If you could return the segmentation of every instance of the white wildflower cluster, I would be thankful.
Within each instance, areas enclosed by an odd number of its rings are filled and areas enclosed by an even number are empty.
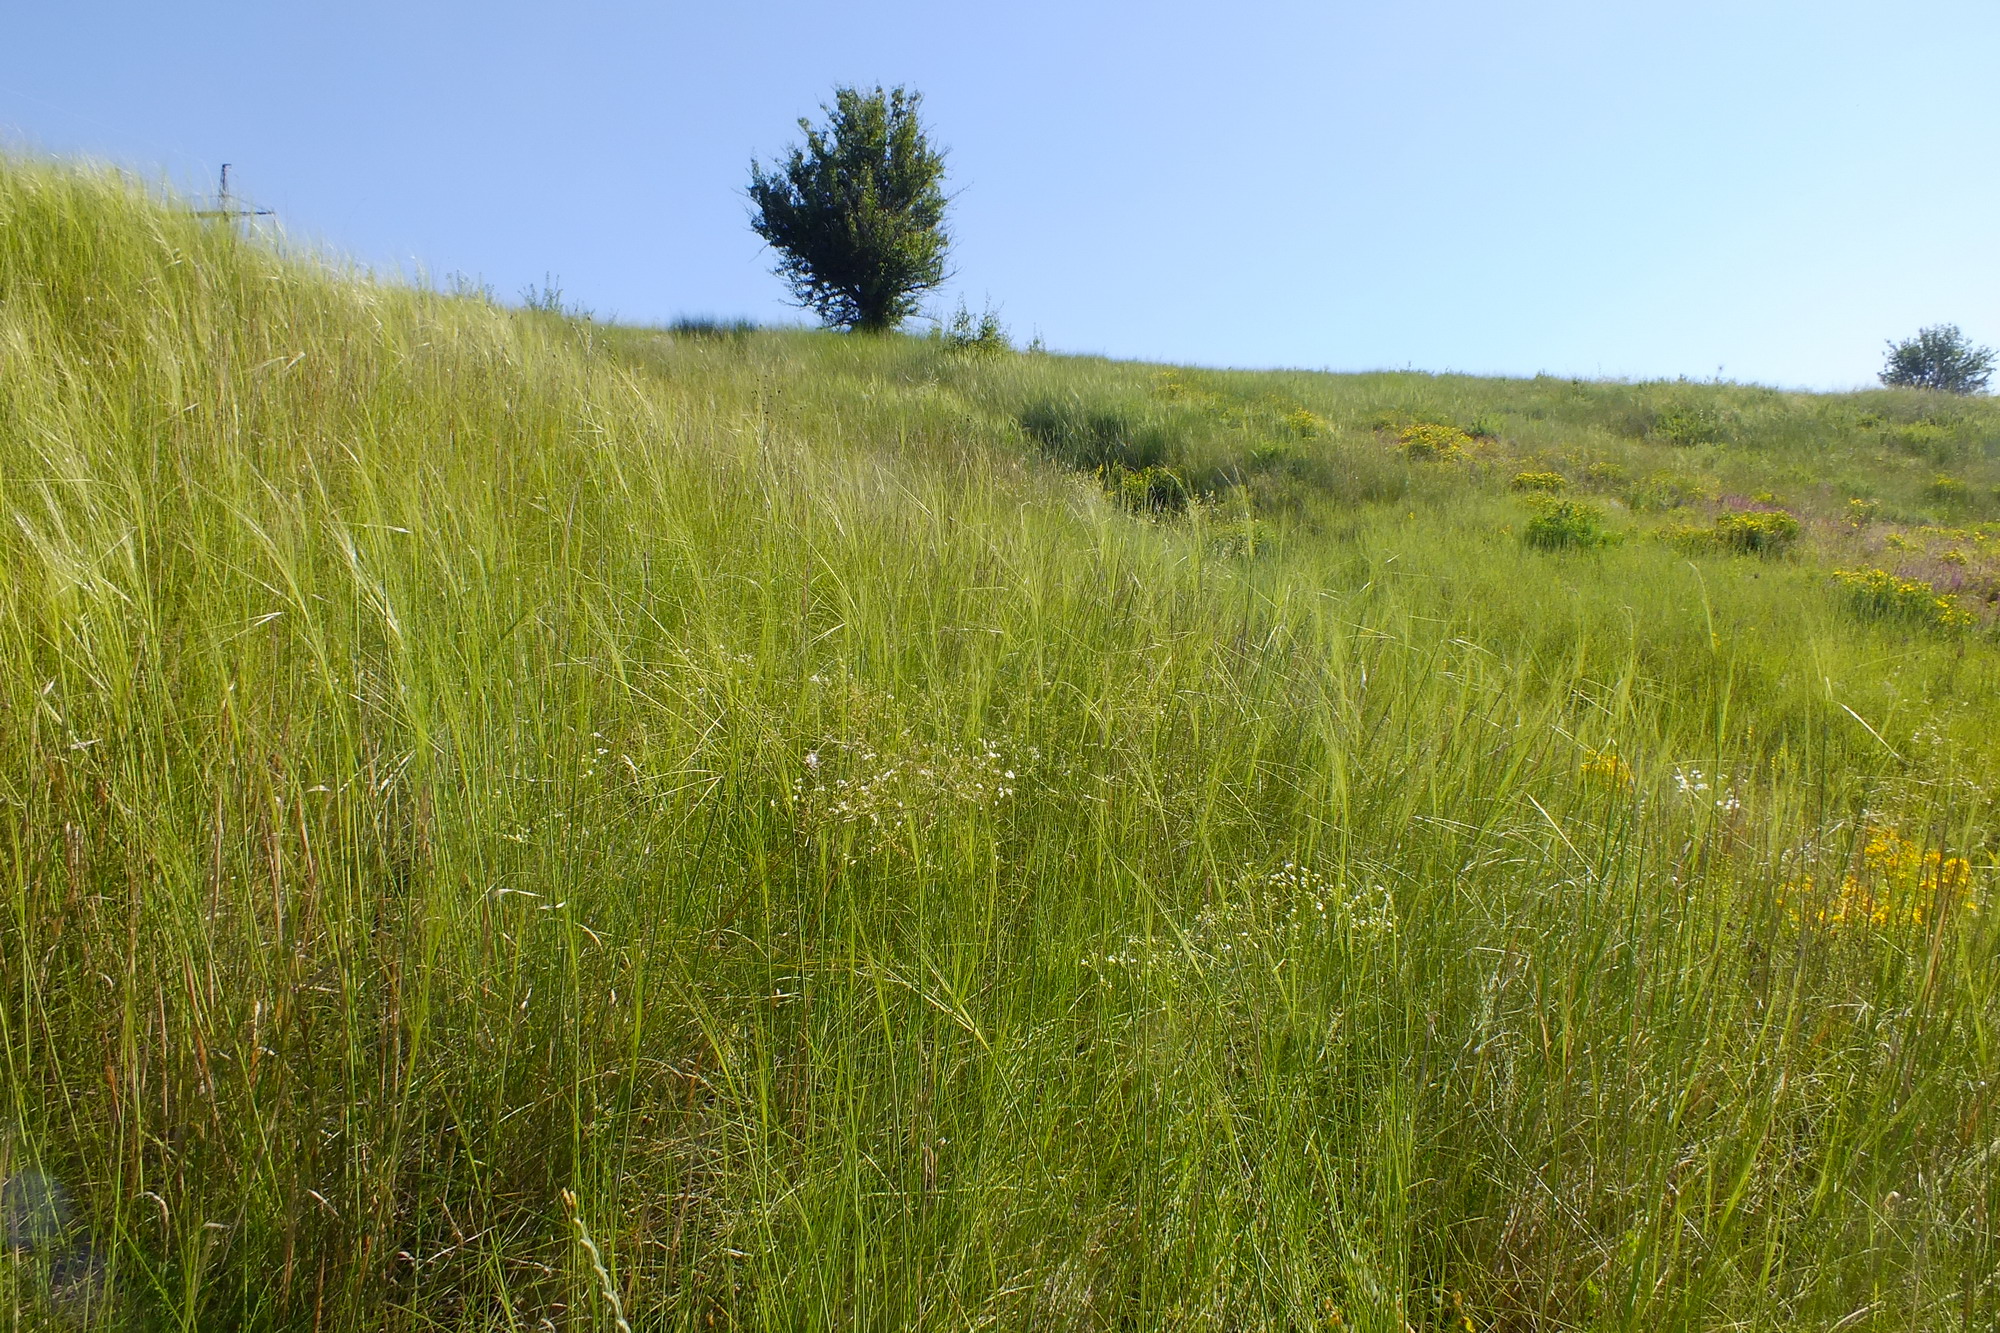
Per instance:
[[[1168,953],[1159,943],[1136,935],[1128,935],[1116,951],[1086,955],[1080,961],[1082,966],[1093,971],[1108,969],[1151,971],[1167,959]]]
[[[1207,971],[1255,964],[1266,969],[1336,940],[1350,949],[1393,939],[1399,927],[1393,894],[1383,885],[1345,885],[1310,867],[1287,861],[1271,872],[1249,872],[1235,894],[1205,906],[1181,933],[1170,932],[1149,937],[1130,935],[1115,949],[1083,956],[1080,964],[1104,978],[1115,973],[1156,973],[1192,967]]]
[[[1326,923],[1351,938],[1373,938],[1396,934],[1397,920],[1393,895],[1382,885],[1343,885],[1316,870],[1288,860],[1264,878],[1267,888],[1286,921],[1294,925],[1313,922]]]
[[[593,731],[590,735],[591,744],[586,754],[579,757],[583,778],[595,777],[599,766],[611,753],[607,740],[602,733]],[[621,759],[630,764],[629,757],[620,755]]]
[[[1732,814],[1742,809],[1742,802],[1733,781],[1721,785],[1721,791],[1711,796],[1711,780],[1701,769],[1691,766],[1676,767],[1673,775],[1676,795],[1694,802],[1706,802],[1712,800],[1714,807],[1726,814]]]
[[[896,848],[911,830],[924,831],[946,815],[994,808],[1015,795],[1018,774],[996,745],[982,740],[961,748],[910,742],[906,736],[893,748],[859,741],[826,740],[804,751],[790,788],[791,806],[798,832],[811,837],[852,830],[856,849],[879,851]]]

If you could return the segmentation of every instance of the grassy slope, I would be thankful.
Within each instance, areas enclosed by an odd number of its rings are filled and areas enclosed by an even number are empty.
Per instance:
[[[13,165],[0,173],[0,1031],[12,1155],[69,1184],[117,1319],[163,1327],[610,1328],[613,1313],[576,1233],[589,1229],[633,1327],[1791,1328],[1987,1328],[1996,1321],[1995,913],[1966,911],[1952,856],[1992,895],[2000,714],[1991,637],[1860,618],[1827,569],[1965,553],[1974,598],[1993,543],[1971,528],[1996,479],[1994,406],[1883,394],[1815,398],[1736,387],[1198,373],[805,334],[673,339],[342,279],[267,254],[89,175]],[[1105,441],[1168,462],[1219,498],[1174,519],[1128,515],[1035,442]],[[1566,556],[1527,549],[1508,476],[1552,466],[1602,494],[1622,545]],[[1767,490],[1808,519],[1792,558],[1686,554],[1646,531]],[[1463,463],[1407,464],[1378,422],[1482,420],[1495,436]],[[56,1300],[27,1259],[0,1270],[17,1321]],[[1692,412],[1726,441],[1678,447],[1646,436]],[[1876,523],[1845,522],[1853,495],[1879,498]]]

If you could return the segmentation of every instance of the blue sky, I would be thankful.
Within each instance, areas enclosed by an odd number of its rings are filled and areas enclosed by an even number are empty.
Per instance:
[[[1943,321],[2000,344],[2000,94],[2000,5],[1991,0],[1653,0],[1380,0],[1376,3],[901,3],[638,4],[629,0],[238,3],[16,0],[0,48],[0,143],[19,151],[105,158],[188,188],[208,188],[220,163],[293,234],[380,268],[474,276],[509,298],[553,273],[572,302],[637,322],[695,314],[798,320],[747,223],[742,191],[751,155],[776,156],[837,82],[909,84],[950,157],[957,279],[936,304],[992,302],[1019,338],[1038,331],[1053,349],[1219,365],[1737,379],[1838,388],[1871,382],[1887,338]]]

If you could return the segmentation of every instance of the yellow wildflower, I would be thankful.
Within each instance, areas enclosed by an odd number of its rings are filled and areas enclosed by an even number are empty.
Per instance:
[[[1285,415],[1284,420],[1288,427],[1297,435],[1303,438],[1314,438],[1329,432],[1329,424],[1325,419],[1305,407],[1299,407]]]
[[[1865,832],[1858,865],[1830,896],[1818,891],[1813,878],[1805,877],[1782,888],[1778,899],[1795,925],[1810,922],[1831,927],[1925,928],[1936,914],[1979,911],[1969,861],[1937,849],[1926,850],[1891,825],[1873,824]]]
[[[1412,461],[1450,462],[1466,457],[1476,446],[1472,436],[1456,426],[1427,423],[1418,423],[1402,428],[1397,437],[1398,443],[1406,458]]]
[[[1618,790],[1631,790],[1634,781],[1631,767],[1611,749],[1603,749],[1590,754],[1580,765],[1579,772],[1586,780]]]

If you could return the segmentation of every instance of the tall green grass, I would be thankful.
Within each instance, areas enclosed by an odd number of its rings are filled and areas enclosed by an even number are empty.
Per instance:
[[[65,1182],[76,1227],[0,1266],[9,1317],[159,1328],[710,1328],[1987,1329],[2000,1319],[1995,917],[1996,649],[1980,635],[1926,636],[1858,619],[1810,563],[1696,558],[1645,540],[1567,557],[1527,549],[1503,481],[1400,462],[1371,425],[1382,413],[1496,419],[1514,451],[1570,466],[1701,453],[1713,473],[1758,482],[1825,456],[1892,495],[1920,494],[1876,437],[1944,408],[1896,395],[1821,400],[1740,388],[1193,374],[1041,356],[956,357],[938,343],[783,332],[674,337],[380,284],[258,247],[102,174],[13,163],[0,171],[0,1027],[7,1165]],[[1165,522],[1125,513],[1063,450],[1065,421],[1112,421],[1089,440],[1148,439],[1215,498]],[[1738,438],[1690,445],[1650,437],[1652,401],[1710,404]],[[1953,405],[1929,434],[1989,468],[1992,413]],[[1847,876],[1900,902],[1884,924],[1827,911]],[[1972,879],[1884,868],[1892,836]],[[87,1244],[102,1273],[77,1282],[49,1269]]]

